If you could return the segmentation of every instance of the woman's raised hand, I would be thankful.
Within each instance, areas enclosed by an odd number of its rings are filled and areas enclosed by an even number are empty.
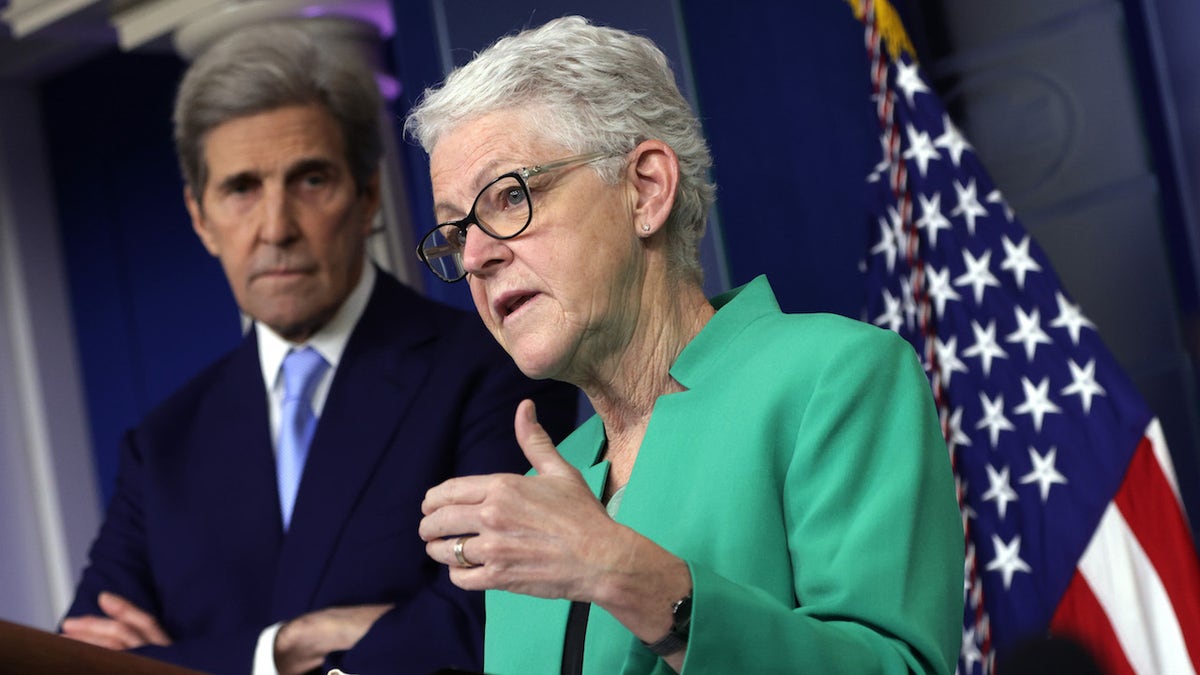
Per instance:
[[[537,419],[533,402],[527,399],[519,405],[515,419],[516,438],[537,475],[496,474],[453,478],[429,490],[421,507],[425,516],[418,529],[431,558],[449,566],[452,582],[466,590],[499,589],[542,597],[590,601],[605,573],[621,563],[620,541],[632,532],[612,521],[579,472],[563,459]]]

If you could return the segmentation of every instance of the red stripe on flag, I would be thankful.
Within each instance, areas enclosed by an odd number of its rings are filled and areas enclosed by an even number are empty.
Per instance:
[[[1189,529],[1179,505],[1148,440],[1143,438],[1135,453],[1123,482],[1114,501],[1161,580],[1171,601],[1194,667],[1200,672],[1200,561],[1197,557]]]
[[[1137,675],[1127,659],[1108,618],[1083,575],[1077,569],[1050,623],[1050,634],[1068,637],[1084,645],[1103,666],[1109,675]]]

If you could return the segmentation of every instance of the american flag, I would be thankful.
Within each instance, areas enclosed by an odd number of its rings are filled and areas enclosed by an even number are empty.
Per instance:
[[[875,105],[880,119],[882,159],[869,176],[872,238],[865,262],[868,290],[865,319],[902,334],[920,354],[930,379],[954,469],[965,536],[963,628],[958,673],[993,673],[1010,649],[1028,639],[1050,634],[1070,636],[1085,645],[1111,673],[1193,673],[1200,670],[1200,564],[1183,511],[1171,460],[1158,422],[1101,341],[1096,327],[1060,284],[1047,257],[1021,225],[921,73],[896,12],[885,0],[847,0],[865,27]]]

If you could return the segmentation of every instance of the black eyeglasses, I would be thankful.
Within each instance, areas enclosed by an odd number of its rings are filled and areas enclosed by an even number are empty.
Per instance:
[[[613,156],[605,152],[592,152],[520,169],[502,175],[492,181],[479,192],[468,214],[460,220],[440,224],[425,235],[416,249],[417,257],[430,268],[435,275],[447,282],[455,282],[465,277],[466,270],[462,259],[469,226],[475,225],[487,235],[500,240],[512,239],[525,231],[532,219],[532,202],[527,180],[531,177],[592,162]]]

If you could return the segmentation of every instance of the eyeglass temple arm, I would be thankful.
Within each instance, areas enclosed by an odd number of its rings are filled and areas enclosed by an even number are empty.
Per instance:
[[[610,153],[599,151],[565,158],[544,164],[536,165],[532,167],[521,169],[521,174],[523,178],[527,178],[531,176],[577,164],[583,164],[609,157]]]

